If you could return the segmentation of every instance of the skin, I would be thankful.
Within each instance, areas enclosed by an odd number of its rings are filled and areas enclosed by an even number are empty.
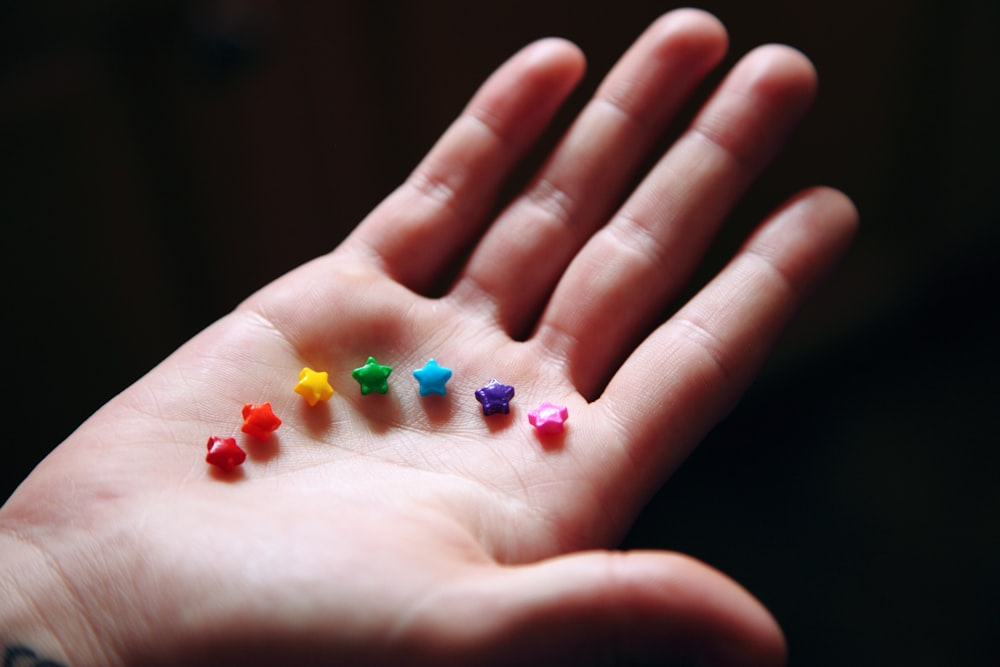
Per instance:
[[[647,500],[750,383],[782,328],[848,245],[858,214],[844,194],[823,187],[800,192],[768,217],[720,273],[667,321],[656,319],[677,297],[728,213],[775,153],[812,100],[817,76],[807,58],[787,46],[763,46],[741,58],[677,141],[630,192],[626,190],[659,135],[726,50],[726,32],[716,19],[699,11],[680,9],[656,21],[618,62],[523,193],[490,220],[503,179],[525,155],[584,72],[583,55],[570,43],[552,38],[530,45],[496,71],[405,183],[372,212],[341,246],[264,287],[106,405],[42,462],[0,511],[0,645],[22,645],[51,660],[73,665],[422,664],[627,664],[777,665],[784,662],[785,642],[776,621],[747,591],[721,573],[680,553],[611,551]],[[242,404],[270,401],[284,425],[263,444],[238,433]],[[248,452],[247,462],[228,475],[204,463],[207,436],[235,436]],[[510,415],[483,416],[472,395],[493,376],[517,388]],[[395,368],[387,394],[362,396],[350,373],[370,355]],[[455,371],[446,396],[420,397],[411,372],[432,357]],[[528,425],[526,413],[546,400],[570,408],[566,434],[541,437]],[[328,371],[336,394],[311,408],[292,389],[303,366]],[[464,267],[443,291],[440,280],[457,264]]]

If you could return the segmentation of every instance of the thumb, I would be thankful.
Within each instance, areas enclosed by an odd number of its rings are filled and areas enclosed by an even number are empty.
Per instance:
[[[476,600],[490,600],[488,620],[478,613],[476,621],[463,621],[472,641],[489,647],[486,664],[508,665],[599,664],[636,664],[733,666],[784,665],[785,643],[780,628],[767,610],[741,586],[719,572],[694,559],[675,553],[645,551],[641,552],[585,552],[556,558],[529,565],[504,568],[485,580],[478,578]]]

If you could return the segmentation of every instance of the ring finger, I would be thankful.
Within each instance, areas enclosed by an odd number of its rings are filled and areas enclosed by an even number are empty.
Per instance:
[[[560,282],[536,332],[535,342],[543,346],[548,354],[563,361],[576,388],[587,397],[595,394],[668,301],[675,297],[690,276],[724,218],[781,144],[813,99],[816,73],[807,58],[787,47],[766,46],[749,53],[734,68],[695,119],[689,130],[677,141],[607,225],[599,231],[577,255]]]

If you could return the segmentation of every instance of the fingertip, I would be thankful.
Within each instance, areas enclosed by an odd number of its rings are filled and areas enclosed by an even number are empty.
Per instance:
[[[799,49],[783,44],[773,43],[760,46],[748,53],[737,67],[746,78],[749,83],[774,96],[788,97],[793,96],[798,99],[803,107],[808,106],[816,95],[818,80],[817,70],[809,57]]]
[[[693,89],[723,58],[728,48],[728,37],[724,26],[712,15],[700,10],[682,9],[663,14],[645,30],[619,60],[598,89],[596,96],[610,102],[633,118],[652,127],[658,127],[684,103]]]
[[[517,662],[528,656],[543,657],[557,664],[574,664],[593,655],[611,655],[629,664],[702,664],[737,667],[748,666],[778,666],[785,663],[786,643],[779,626],[765,607],[735,581],[700,561],[680,554],[655,551],[594,551],[573,554],[507,570],[493,582],[497,590],[502,590],[504,603],[494,610],[494,636]]]
[[[836,241],[836,245],[846,246],[856,234],[859,226],[860,217],[859,212],[853,200],[840,190],[827,186],[818,185],[805,189],[794,196],[781,211],[786,211],[793,207],[801,207],[801,216],[815,233],[820,233]]]
[[[859,225],[858,211],[852,200],[840,190],[824,186],[814,186],[796,194],[770,216],[768,220],[747,242],[747,249],[756,255],[767,258],[798,292],[807,292],[831,271],[850,245]]]
[[[722,23],[707,11],[685,8],[671,11],[662,15],[651,24],[636,41],[636,45],[629,53],[651,53],[655,59],[663,63],[684,62],[686,66],[705,73],[720,62],[728,49],[728,34]]]
[[[583,76],[586,66],[582,51],[573,43],[561,38],[549,37],[532,42],[513,55],[494,72],[480,88],[467,105],[464,113],[483,122],[517,152],[525,150],[535,139]]]
[[[697,132],[723,148],[752,173],[763,167],[778,150],[791,130],[798,122],[812,103],[816,92],[816,71],[809,59],[796,49],[778,44],[769,44],[753,50],[740,59],[695,119],[693,125]]]
[[[527,45],[504,63],[484,84],[470,102],[466,111],[495,127],[499,135],[504,136],[518,146],[529,143],[583,76],[587,64],[582,51],[570,41],[555,37],[547,37]]]
[[[852,237],[856,234],[860,224],[860,213],[854,201],[845,193],[838,189],[827,186],[816,186],[805,191],[816,200],[817,205],[827,209],[831,212],[831,216],[843,229],[845,234]]]
[[[729,36],[726,27],[713,13],[697,8],[686,7],[673,10],[663,15],[653,23],[650,29],[651,32],[663,31],[673,33],[680,32],[701,43],[715,47],[720,58],[725,52],[729,44]]]
[[[678,612],[689,625],[678,630],[688,643],[681,648],[699,664],[726,665],[780,666],[785,664],[787,656],[787,643],[780,625],[768,609],[748,590],[732,578],[700,560],[679,552],[633,551],[626,554],[640,565],[633,576],[646,587],[679,608]],[[655,604],[664,605],[666,600],[657,600]]]
[[[521,60],[523,65],[530,69],[553,73],[563,77],[574,77],[579,80],[586,68],[586,57],[582,50],[574,43],[564,38],[558,37],[546,37],[535,41],[523,48],[512,60]]]

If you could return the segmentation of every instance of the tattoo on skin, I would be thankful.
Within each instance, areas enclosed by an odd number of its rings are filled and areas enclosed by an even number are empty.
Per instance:
[[[47,659],[37,655],[34,651],[27,647],[16,645],[0,647],[3,649],[3,656],[2,667],[66,667],[63,663]]]

